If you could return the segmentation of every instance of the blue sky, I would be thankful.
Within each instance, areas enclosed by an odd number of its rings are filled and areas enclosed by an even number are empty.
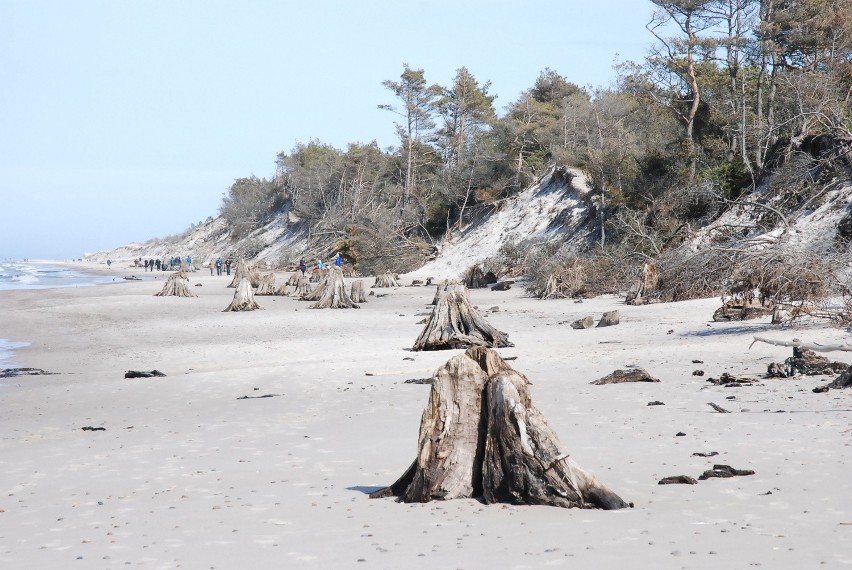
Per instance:
[[[341,148],[349,142],[376,140],[383,148],[396,144],[392,114],[377,109],[378,104],[395,102],[381,81],[398,78],[405,64],[424,70],[429,83],[449,84],[458,67],[466,66],[481,83],[490,79],[498,110],[517,98],[547,66],[580,85],[605,86],[614,78],[613,62],[642,59],[653,39],[644,28],[654,6],[646,0],[535,0],[526,4],[507,0],[311,0],[297,1],[137,0],[0,0],[0,258],[17,257],[63,259],[182,231],[192,223],[217,214],[222,195],[236,178],[252,175],[271,177],[277,153],[314,138]]]

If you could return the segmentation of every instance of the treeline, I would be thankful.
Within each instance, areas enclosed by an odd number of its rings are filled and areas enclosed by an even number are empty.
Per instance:
[[[278,155],[274,179],[238,179],[227,194],[220,212],[241,236],[287,207],[308,226],[312,237],[341,250],[363,270],[407,270],[428,257],[437,238],[463,227],[477,211],[526,187],[554,164],[578,167],[590,173],[595,194],[594,207],[599,220],[598,248],[620,245],[639,258],[657,256],[683,239],[687,229],[708,223],[753,188],[766,172],[778,167],[791,140],[807,135],[827,135],[836,139],[852,139],[852,0],[653,0],[654,14],[647,28],[657,43],[643,62],[620,65],[612,88],[587,90],[551,69],[543,70],[533,85],[498,113],[489,84],[461,66],[449,86],[428,83],[425,70],[404,66],[398,79],[385,81],[389,101],[379,105],[395,122],[400,146],[386,151],[374,143],[352,143],[342,150],[312,139]]]

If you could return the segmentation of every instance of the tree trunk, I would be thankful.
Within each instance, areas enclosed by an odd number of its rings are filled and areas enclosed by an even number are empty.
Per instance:
[[[242,278],[237,285],[234,297],[231,303],[223,312],[234,311],[249,311],[263,308],[256,303],[250,281],[246,278]]]
[[[475,346],[502,347],[514,346],[508,339],[507,335],[491,326],[471,305],[466,287],[458,283],[448,283],[439,293],[437,302],[427,323],[413,346],[413,350],[440,350],[464,348]]]
[[[370,288],[382,288],[399,287],[400,285],[396,276],[396,275],[390,272],[386,272],[376,277],[374,285]]]
[[[364,285],[362,280],[357,280],[352,283],[350,293],[351,300],[355,303],[364,303],[368,301],[365,294]]]
[[[166,296],[189,297],[197,297],[197,295],[188,288],[188,279],[182,271],[178,271],[171,274],[165,283],[161,291],[155,294],[155,296]]]
[[[268,296],[275,295],[276,293],[274,282],[275,282],[275,275],[273,271],[260,278],[255,295],[262,296]]]
[[[492,350],[477,346],[451,359],[434,375],[429,401],[422,415],[416,460],[392,486],[372,494],[373,498],[395,496],[404,502],[422,502],[460,498],[478,498],[487,504],[499,502],[590,508],[617,509],[629,506],[619,496],[599,483],[592,475],[578,467],[562,449],[557,437],[542,415],[532,404],[526,377],[514,370]]]
[[[442,291],[446,289],[450,282],[445,279],[437,286],[435,294],[430,304],[433,305],[437,305],[438,300],[440,297]]]
[[[313,291],[308,288],[307,292],[299,297],[299,300],[306,301],[318,301],[322,297],[324,290],[328,283],[329,279],[329,273],[324,270],[322,279],[317,285]]]
[[[287,286],[291,286],[295,287],[298,286],[300,278],[303,276],[301,271],[297,271],[291,274],[286,283]]]
[[[255,286],[259,280],[259,276],[253,272],[251,265],[246,262],[242,257],[238,261],[237,267],[231,283],[226,287],[235,288],[243,278],[248,279],[251,286]]]
[[[347,308],[361,308],[355,304],[346,292],[344,279],[341,269],[335,267],[329,270],[329,275],[324,285],[322,294],[318,301],[309,308],[315,309],[330,308],[342,309]]]

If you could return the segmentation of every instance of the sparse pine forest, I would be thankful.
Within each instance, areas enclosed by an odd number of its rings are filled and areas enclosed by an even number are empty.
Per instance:
[[[721,293],[750,283],[775,300],[847,291],[848,283],[837,273],[852,238],[852,211],[847,211],[832,240],[821,240],[819,248],[798,248],[784,240],[790,217],[821,204],[829,193],[852,180],[852,0],[652,0],[646,29],[654,44],[644,61],[619,64],[611,88],[584,89],[552,68],[541,71],[535,83],[504,107],[497,109],[489,81],[460,66],[450,85],[431,84],[426,70],[404,64],[398,77],[386,80],[387,100],[376,102],[396,128],[399,145],[384,150],[375,143],[352,142],[343,150],[313,139],[278,154],[274,179],[238,179],[226,193],[221,212],[237,238],[286,211],[306,225],[310,238],[342,252],[363,274],[414,269],[434,254],[436,241],[454,234],[536,180],[554,165],[580,168],[589,174],[592,190],[588,248],[578,251],[558,244],[510,244],[505,251],[502,270],[528,274],[532,293],[544,296],[558,275],[566,284],[559,290],[568,296],[626,289],[647,263],[660,268],[652,298],[674,300]],[[779,226],[783,230],[758,251],[752,240]],[[735,223],[719,223],[720,217],[740,211]],[[826,289],[815,291],[814,278]]]

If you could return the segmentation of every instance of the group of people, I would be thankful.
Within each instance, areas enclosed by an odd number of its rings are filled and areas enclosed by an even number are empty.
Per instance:
[[[144,271],[174,271],[180,269],[184,262],[184,258],[177,256],[173,256],[168,259],[146,259],[138,258],[133,260],[136,267],[144,267]],[[191,256],[186,256],[185,261],[187,270],[192,271],[194,270]]]
[[[333,260],[326,263],[319,259],[314,260],[314,270],[323,270],[333,265],[338,268],[342,268],[344,263],[341,254],[339,252]],[[307,270],[307,263],[303,257],[299,262],[298,268],[304,276]]]
[[[214,269],[216,275],[223,275],[223,269],[225,270],[227,275],[231,275],[231,269],[234,264],[231,258],[227,258],[224,262],[221,257],[218,257],[214,260],[210,259],[209,266],[211,276],[214,275]]]

